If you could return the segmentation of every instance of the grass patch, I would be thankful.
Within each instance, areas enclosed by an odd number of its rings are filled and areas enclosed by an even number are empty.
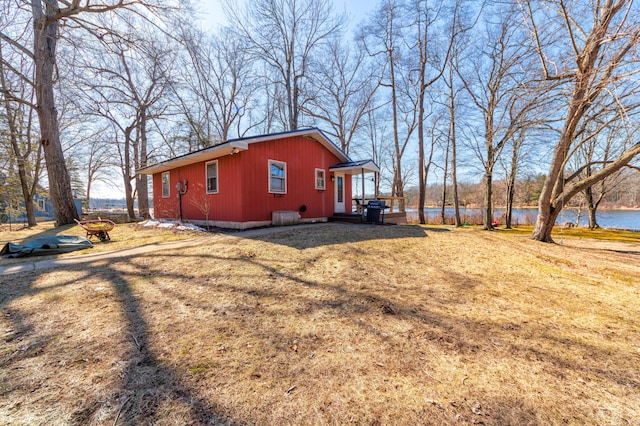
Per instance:
[[[563,229],[562,232],[567,237],[592,239],[601,240],[612,242],[627,242],[636,243],[640,241],[640,232],[632,231],[613,230],[602,228],[593,230],[583,227],[572,227],[574,228]],[[559,230],[555,230],[556,234],[560,232]]]
[[[636,242],[569,238],[556,245],[537,243],[518,231],[486,232],[482,230],[411,226],[367,226],[330,224],[289,230],[253,238],[222,235],[194,247],[56,270],[2,277],[0,361],[0,424],[208,424],[523,424],[640,424],[640,309],[639,305],[640,245]]]
[[[96,237],[92,238],[93,248],[56,255],[10,259],[0,258],[0,266],[32,262],[36,260],[41,260],[60,257],[69,257],[125,249],[158,243],[201,237],[208,234],[201,232],[183,230],[179,231],[165,228],[146,227],[136,223],[116,224],[116,227],[109,233],[112,240],[101,242]],[[4,225],[0,234],[0,248],[8,242],[23,244],[40,236],[67,235],[86,237],[86,231],[78,225],[67,225],[55,228],[53,221],[39,222],[38,226],[30,228],[25,227],[19,228],[14,225],[13,230],[9,231],[8,226]]]

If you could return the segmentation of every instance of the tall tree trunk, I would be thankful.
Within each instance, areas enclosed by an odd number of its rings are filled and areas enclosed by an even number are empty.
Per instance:
[[[562,173],[564,166],[564,162],[569,144],[568,139],[569,132],[565,129],[560,141],[554,151],[553,158],[538,201],[538,214],[531,238],[538,241],[545,242],[553,242],[551,233],[559,212],[564,206],[559,208],[552,203],[555,193],[561,193],[563,190],[564,173]]]
[[[26,168],[26,162],[28,161],[29,151],[23,152],[20,146],[19,139],[18,122],[19,110],[12,110],[10,102],[6,101],[4,102],[6,118],[9,132],[9,138],[13,155],[16,159],[18,167],[18,174],[26,211],[28,226],[31,227],[37,225],[34,208],[33,197],[30,190],[28,180],[28,176]],[[2,53],[0,50],[0,81],[2,90],[7,94],[11,90],[5,79],[4,71],[2,68]],[[30,137],[30,132],[26,132],[28,133],[26,137]],[[37,175],[33,177],[37,182]]]
[[[90,177],[87,180],[86,193],[86,207],[88,210],[90,206],[91,192],[91,184],[92,180]]]
[[[46,11],[44,14],[40,1],[32,0],[32,9],[34,20],[34,50],[35,76],[35,88],[42,146],[47,167],[49,190],[55,212],[56,226],[74,223],[74,219],[79,219],[72,192],[70,178],[66,165],[61,144],[55,104],[53,85],[54,66],[58,33],[58,20],[47,18],[58,12],[58,0],[50,0],[46,1]]]
[[[424,192],[423,197],[422,207],[420,207],[420,211],[422,214],[422,218],[420,223],[427,224],[427,217],[425,214],[424,210],[426,202],[426,192],[430,167],[431,166],[434,152],[434,142],[432,137],[430,148],[429,158],[425,160],[425,164],[423,170],[424,182],[423,180],[422,187]]]
[[[512,220],[513,212],[514,196],[515,192],[514,190],[515,182],[511,180],[510,176],[507,186],[506,208],[505,215],[505,227],[508,229],[512,229]]]
[[[425,205],[426,186],[425,165],[424,140],[424,103],[425,91],[423,88],[420,92],[418,126],[418,133],[419,157],[418,159],[419,183],[418,218],[421,225],[426,223],[424,211]],[[423,79],[424,77],[424,68],[423,70]]]
[[[134,127],[132,126],[125,129],[124,159],[124,163],[122,166],[122,173],[125,192],[125,196],[126,204],[129,220],[135,221],[136,217],[134,207],[134,201],[133,190],[131,182],[131,172],[132,168],[130,151],[131,149],[131,134],[133,131]]]
[[[446,224],[446,217],[445,213],[447,194],[447,179],[449,159],[449,149],[450,147],[448,138],[446,148],[446,152],[444,165],[443,182],[442,198],[441,211],[441,224]]]
[[[585,196],[587,203],[588,211],[588,215],[589,229],[594,230],[600,228],[597,222],[597,209],[598,205],[594,199],[592,187],[585,188]]]
[[[484,183],[485,183],[484,206],[483,216],[484,230],[493,230],[492,187],[492,175],[496,158],[496,150],[494,147],[494,119],[493,115],[496,109],[496,90],[490,90],[490,98],[489,105],[485,114],[485,144],[487,155],[486,163],[484,164],[485,170]]]
[[[507,181],[507,197],[506,201],[505,224],[507,229],[511,229],[512,227],[513,208],[515,195],[515,188],[517,172],[517,168],[518,152],[516,142],[514,139],[513,146],[511,162],[511,169]]]
[[[292,114],[290,121],[291,122],[290,126],[292,131],[298,130],[299,114],[300,110],[298,105],[299,99],[299,91],[297,78],[294,78],[293,97],[293,103],[290,109]]]
[[[599,228],[599,226],[597,223],[596,212],[598,204],[595,200],[593,192],[592,186],[588,186],[584,191],[585,198],[587,202],[588,212],[588,217],[589,229],[592,230]],[[585,171],[587,177],[592,177],[592,169],[590,165],[587,165]],[[579,219],[576,223],[579,224]]]
[[[135,221],[136,217],[134,207],[134,203],[133,190],[129,176],[125,176],[124,179],[125,198],[128,215],[130,221]]]
[[[18,170],[18,175],[26,211],[28,226],[31,227],[37,225],[34,208],[33,197],[30,191],[26,164],[29,152],[22,153],[18,139],[18,131],[16,123],[18,115],[18,111],[12,111],[9,102],[4,102],[9,130],[9,137],[13,153],[16,159]],[[3,73],[1,76],[3,89],[7,90]],[[37,180],[38,177],[33,178]]]
[[[136,177],[136,190],[138,197],[138,209],[139,215],[146,220],[150,218],[149,207],[148,184],[148,176],[145,174],[138,174]],[[146,111],[143,109],[140,116],[139,130],[140,138],[139,155],[137,169],[146,167],[147,163],[147,145],[146,122]]]
[[[565,122],[558,141],[555,147],[548,173],[539,199],[537,220],[531,238],[543,242],[552,242],[551,231],[559,212],[564,207],[563,202],[570,199],[563,194],[565,185],[563,172],[568,153],[574,141],[578,125],[602,91],[606,88],[608,83],[615,81],[613,72],[628,52],[637,45],[638,31],[632,34],[629,41],[622,44],[622,48],[608,60],[602,56],[601,50],[611,44],[604,39],[616,39],[607,31],[615,15],[625,8],[625,1],[608,1],[602,3],[598,12],[594,12],[594,20],[592,28],[581,48],[574,58],[577,64],[575,76],[572,77],[573,85],[572,93],[567,110]],[[553,202],[562,198],[562,202]]]
[[[18,170],[21,189],[23,195],[27,217],[28,226],[31,227],[37,225],[35,214],[35,208],[32,195],[29,189],[25,164],[26,159],[23,156],[18,159]]]
[[[548,211],[548,215],[545,219],[541,221],[537,221],[534,230],[534,235],[541,235],[544,239],[538,241],[549,242],[553,242],[551,235],[557,219],[562,209],[557,209],[549,205]]]
[[[389,56],[390,78],[392,109],[394,145],[395,161],[393,186],[392,190],[395,196],[399,197],[403,197],[402,168],[401,160],[402,153],[400,148],[398,122],[397,90],[396,86],[395,75],[394,44],[393,45],[394,30],[393,21],[390,22],[391,45],[388,52]]]
[[[453,67],[450,67],[450,86],[449,103],[451,134],[451,176],[453,195],[454,217],[456,227],[460,227],[462,225],[459,207],[459,200],[457,184],[457,152],[456,129],[455,106],[455,99],[453,87]]]
[[[485,186],[484,209],[483,213],[484,227],[485,230],[493,230],[493,222],[492,199],[492,173],[489,168],[485,174]]]
[[[138,197],[138,208],[139,216],[145,219],[150,219],[149,201],[148,190],[148,175],[143,174],[136,177],[136,190]]]
[[[35,214],[35,205],[33,201],[39,187],[39,183],[42,164],[42,149],[39,144],[36,149],[36,158],[34,163],[34,167],[32,171],[32,179],[31,184],[28,190],[26,207],[28,216],[29,216],[29,211],[32,211],[34,226],[37,225]],[[26,130],[26,134],[24,136],[29,147],[25,153],[25,162],[27,159],[27,152],[32,150],[31,148],[32,134],[33,115],[35,111],[31,110],[29,113],[29,117]]]

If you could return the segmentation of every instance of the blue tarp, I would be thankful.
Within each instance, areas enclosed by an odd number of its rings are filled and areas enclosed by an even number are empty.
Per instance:
[[[27,256],[38,256],[64,253],[93,247],[92,243],[86,238],[78,236],[70,236],[60,235],[58,236],[53,236],[39,237],[28,242],[22,246],[12,243],[7,243],[0,252],[1,256],[7,258],[15,258]]]

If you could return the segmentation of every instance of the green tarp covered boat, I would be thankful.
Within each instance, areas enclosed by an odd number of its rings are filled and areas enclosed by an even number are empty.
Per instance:
[[[13,243],[7,243],[0,252],[0,256],[7,258],[15,258],[27,256],[36,256],[49,255],[69,252],[82,249],[92,248],[93,244],[86,238],[78,236],[70,236],[60,235],[58,236],[53,236],[39,237],[28,242],[21,246]]]

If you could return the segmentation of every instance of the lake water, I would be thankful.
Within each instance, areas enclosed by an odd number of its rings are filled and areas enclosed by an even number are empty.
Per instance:
[[[623,229],[640,231],[640,210],[597,210],[597,222],[602,228]],[[521,208],[513,210],[513,224],[533,224],[537,216],[538,210],[535,208]],[[462,222],[468,221],[472,223],[477,223],[481,221],[482,213],[482,209],[461,208],[460,213]],[[558,225],[568,222],[575,223],[577,218],[577,210],[573,209],[565,209],[561,213],[557,220]],[[441,210],[440,208],[426,208],[425,213],[428,217],[431,223],[439,221]],[[579,226],[588,226],[588,211],[582,210],[580,217],[580,222]],[[504,221],[504,209],[494,209],[494,217],[502,224]],[[411,221],[417,221],[417,209],[407,209],[407,218]],[[453,208],[445,208],[445,215],[452,218],[454,214]]]

